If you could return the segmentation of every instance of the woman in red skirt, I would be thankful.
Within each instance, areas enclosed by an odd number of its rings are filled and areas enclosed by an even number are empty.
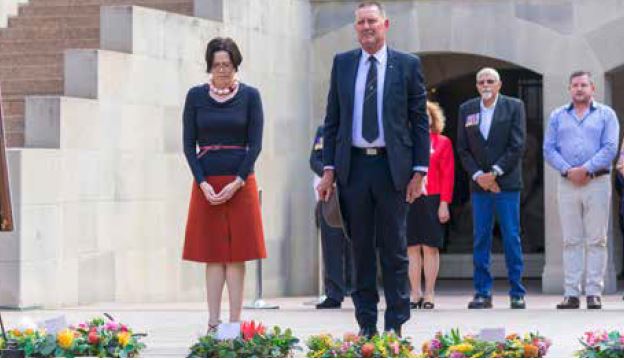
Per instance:
[[[183,136],[184,152],[195,181],[191,194],[183,255],[184,260],[206,263],[206,283],[209,314],[208,331],[215,332],[220,322],[220,310],[223,288],[227,284],[230,309],[229,322],[239,322],[242,308],[245,261],[264,258],[266,254],[256,181],[253,172],[254,164],[261,150],[263,123],[263,114],[261,100],[258,90],[238,81],[235,76],[243,59],[235,42],[228,38],[215,38],[208,43],[205,57],[210,78],[208,83],[193,87],[188,91],[183,114]]]

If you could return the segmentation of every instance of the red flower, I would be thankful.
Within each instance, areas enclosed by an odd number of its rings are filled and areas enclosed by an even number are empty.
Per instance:
[[[253,321],[245,321],[241,323],[241,328],[240,326],[242,336],[245,341],[251,340],[257,334],[263,335],[265,332],[266,328],[260,323],[256,324],[255,321],[251,320]]]
[[[373,357],[375,349],[375,346],[371,343],[365,343],[361,348],[361,353],[362,357],[367,358]]]
[[[96,344],[99,342],[99,338],[98,334],[94,331],[91,331],[88,335],[88,340],[89,344]]]

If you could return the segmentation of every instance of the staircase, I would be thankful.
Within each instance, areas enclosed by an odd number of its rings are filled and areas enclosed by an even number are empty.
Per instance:
[[[193,12],[193,0],[31,0],[20,7],[18,15],[9,19],[8,27],[0,30],[0,86],[3,98],[5,136],[8,147],[24,147],[24,131],[25,95],[64,95],[64,63],[63,54],[66,49],[79,48],[100,48],[100,6],[133,5],[148,7],[191,16]]]

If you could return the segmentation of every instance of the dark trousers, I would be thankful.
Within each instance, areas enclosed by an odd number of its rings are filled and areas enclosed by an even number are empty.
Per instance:
[[[377,305],[379,301],[376,279],[377,270],[376,251],[379,250],[384,290],[386,301],[385,330],[396,329],[408,320],[410,316],[409,300],[408,263],[406,244],[406,218],[408,206],[405,200],[405,190],[398,191],[394,188],[387,158],[383,155],[375,156],[367,156],[354,151],[351,157],[350,177],[347,184],[339,184],[342,207],[348,224],[351,241],[355,275],[355,284],[352,296],[355,306],[356,318],[360,327],[375,327],[377,322]]]
[[[351,279],[352,274],[351,253],[347,240],[341,228],[334,228],[328,225],[322,215],[318,214],[321,230],[321,240],[324,274],[324,290],[327,297],[342,303],[344,296],[348,294],[349,288],[353,283]]]

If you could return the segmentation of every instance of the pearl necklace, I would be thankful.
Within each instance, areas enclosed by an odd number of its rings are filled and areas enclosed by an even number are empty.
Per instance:
[[[235,92],[239,85],[239,84],[238,80],[234,80],[234,82],[230,86],[223,88],[217,88],[210,80],[209,84],[210,92],[220,96],[225,96],[230,95],[230,94]]]

